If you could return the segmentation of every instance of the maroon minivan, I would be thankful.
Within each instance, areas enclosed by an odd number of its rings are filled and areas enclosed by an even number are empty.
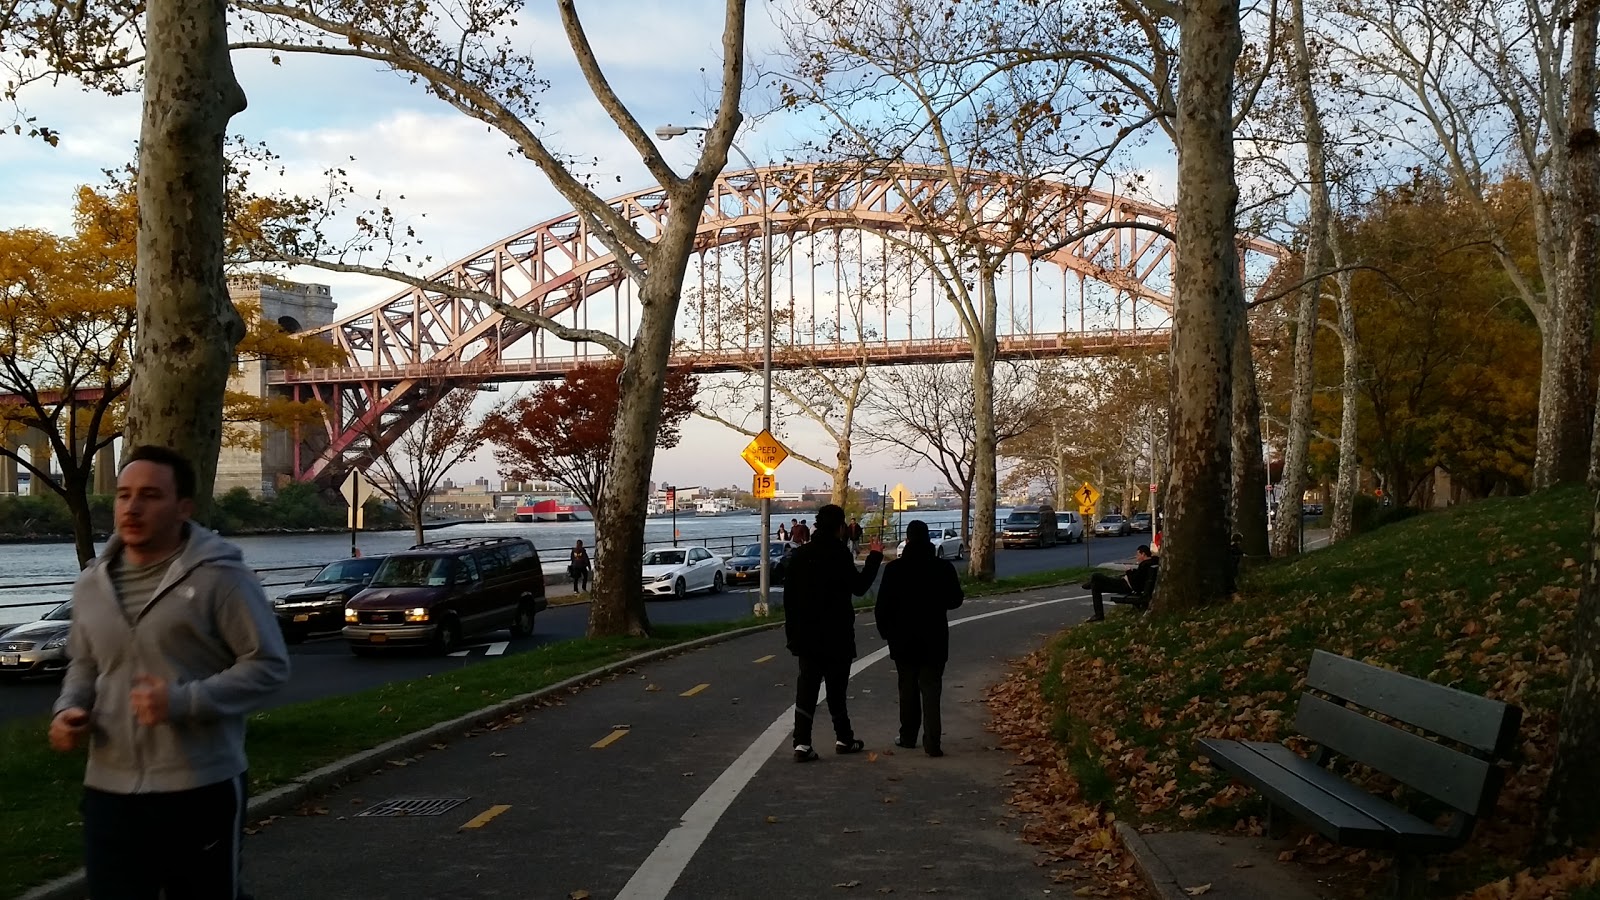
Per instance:
[[[547,607],[542,567],[533,545],[521,537],[451,539],[421,544],[387,557],[364,589],[347,601],[342,633],[354,654],[367,655],[390,647],[427,646],[443,653],[454,649],[465,636],[508,628],[514,638],[532,635],[536,615]]]

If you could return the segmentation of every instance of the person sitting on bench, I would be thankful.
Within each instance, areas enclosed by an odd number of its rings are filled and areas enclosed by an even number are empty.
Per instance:
[[[1114,598],[1114,602],[1131,602],[1141,610],[1148,607],[1149,599],[1146,592],[1153,582],[1159,562],[1152,554],[1148,545],[1140,545],[1136,551],[1137,565],[1125,571],[1123,575],[1115,577],[1096,572],[1081,586],[1092,591],[1094,614],[1090,621],[1104,621],[1103,592],[1127,596],[1120,599]]]

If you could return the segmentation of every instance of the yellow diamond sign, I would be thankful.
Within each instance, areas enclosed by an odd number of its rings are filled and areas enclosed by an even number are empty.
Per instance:
[[[1079,502],[1081,507],[1092,507],[1097,503],[1101,496],[1100,492],[1089,482],[1085,482],[1074,492],[1074,496]]]
[[[772,475],[778,467],[787,457],[788,453],[781,443],[767,431],[763,430],[742,451],[741,456],[758,475]]]

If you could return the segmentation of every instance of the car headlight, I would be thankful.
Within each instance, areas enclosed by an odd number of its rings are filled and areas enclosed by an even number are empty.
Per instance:
[[[347,624],[358,624],[359,621],[357,611],[352,608],[346,607],[344,611],[344,619]]]
[[[673,577],[671,572],[666,574],[658,575],[652,580],[655,582],[664,582],[669,580]]]
[[[336,593],[327,597],[324,602],[335,604],[342,604],[349,598],[346,594],[340,593]]]
[[[41,649],[46,650],[58,649],[64,647],[67,643],[69,634],[63,634],[46,642]]]
[[[405,610],[405,622],[427,622],[429,619],[429,610],[426,608],[418,607]]]

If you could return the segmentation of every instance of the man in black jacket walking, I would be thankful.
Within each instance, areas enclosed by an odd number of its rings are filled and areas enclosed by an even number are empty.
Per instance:
[[[851,663],[856,654],[852,597],[864,594],[872,586],[882,559],[882,541],[873,539],[864,569],[858,571],[845,539],[845,516],[842,507],[831,504],[819,508],[810,541],[795,549],[787,564],[784,594],[787,648],[799,659],[793,744],[796,762],[807,762],[819,758],[812,745],[813,722],[820,688],[826,684],[826,698],[835,733],[837,753],[854,753],[864,749],[864,742],[854,737],[848,714],[846,696]]]
[[[939,702],[949,645],[946,612],[958,608],[965,598],[954,565],[937,557],[925,522],[915,519],[908,525],[905,547],[899,558],[886,566],[875,609],[878,632],[887,641],[898,672],[900,727],[896,747],[915,748],[919,729],[923,732],[923,747],[928,756],[942,757]]]

